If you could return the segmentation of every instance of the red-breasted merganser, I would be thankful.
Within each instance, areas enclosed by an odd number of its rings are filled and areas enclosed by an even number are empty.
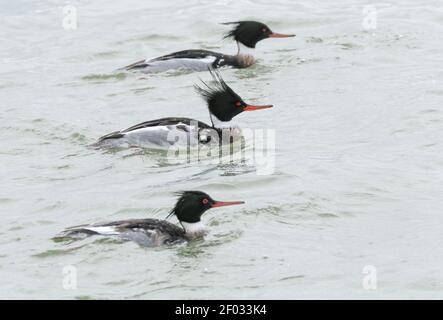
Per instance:
[[[273,32],[268,26],[262,23],[254,21],[240,21],[235,22],[222,23],[226,25],[234,25],[234,27],[226,34],[224,38],[232,38],[237,42],[238,51],[236,55],[227,55],[220,53],[204,50],[194,49],[181,51],[151,59],[142,60],[122,68],[128,70],[139,70],[145,73],[154,73],[161,72],[173,69],[182,69],[196,71],[203,71],[208,69],[208,67],[216,68],[224,66],[230,66],[236,68],[245,68],[250,66],[256,62],[252,55],[241,53],[241,46],[244,52],[247,48],[254,49],[257,43],[263,39],[272,38],[282,38],[293,37],[296,35],[290,34],[281,34]]]
[[[172,117],[159,119],[143,122],[124,130],[111,133],[99,138],[98,142],[94,143],[92,147],[119,148],[129,148],[133,147],[137,148],[160,149],[166,150],[171,147],[196,147],[199,145],[220,145],[225,141],[221,127],[223,122],[227,122],[231,121],[233,117],[245,111],[252,111],[265,109],[273,107],[270,105],[263,105],[257,106],[248,104],[227,85],[217,70],[209,70],[214,80],[214,84],[209,84],[204,82],[202,87],[196,85],[195,87],[198,93],[205,99],[209,110],[212,126],[197,120],[186,118]]]
[[[209,209],[218,207],[244,204],[244,201],[231,201],[227,202],[214,200],[206,193],[199,191],[185,191],[179,194],[179,198],[174,207],[170,212],[167,218],[174,214],[177,218],[181,226],[176,225],[165,220],[153,219],[134,219],[88,225],[82,225],[69,228],[65,230],[54,238],[55,240],[74,239],[79,239],[94,235],[111,236],[115,236],[121,239],[126,240],[134,241],[143,246],[154,246],[180,243],[204,236],[207,232],[201,220],[201,216]]]

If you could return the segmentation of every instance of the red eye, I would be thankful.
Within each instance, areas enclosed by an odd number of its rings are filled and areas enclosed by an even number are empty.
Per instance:
[[[242,106],[241,105],[241,102],[239,101],[238,101],[234,104],[238,107]]]
[[[266,30],[268,29],[264,28],[261,30],[265,33],[268,31]]]
[[[203,205],[204,204],[208,204],[208,199],[206,198],[202,200]]]

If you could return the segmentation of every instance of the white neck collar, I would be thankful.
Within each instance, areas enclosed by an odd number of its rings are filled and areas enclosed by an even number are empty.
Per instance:
[[[218,119],[215,115],[210,113],[210,115],[211,121],[214,126],[214,127],[219,128],[228,128],[233,126],[232,121],[232,120],[228,122],[224,122]]]
[[[205,225],[200,221],[195,223],[191,223],[183,222],[182,220],[181,224],[185,230],[186,235],[192,237],[197,237],[204,236],[207,232]]]
[[[250,48],[246,46],[239,42],[237,42],[237,54],[247,55],[251,55],[253,56],[255,52],[255,50],[254,48]]]

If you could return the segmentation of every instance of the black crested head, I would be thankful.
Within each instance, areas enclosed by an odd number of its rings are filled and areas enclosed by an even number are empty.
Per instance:
[[[256,44],[260,41],[267,38],[280,38],[291,37],[295,36],[291,34],[290,35],[280,34],[272,32],[270,28],[266,25],[260,22],[254,21],[238,21],[234,22],[221,23],[227,25],[234,25],[234,27],[226,34],[224,38],[232,38],[236,41],[241,43],[250,48],[255,48]]]
[[[243,101],[240,96],[235,93],[226,83],[218,70],[208,69],[213,79],[213,84],[208,84],[202,80],[204,86],[202,87],[195,85],[196,90],[204,99],[207,103],[210,113],[217,117],[220,121],[227,122],[240,113],[243,112],[242,105],[247,105]]]
[[[174,208],[171,210],[170,215],[175,214],[179,221],[190,223],[195,223],[200,221],[200,218],[204,212],[211,208],[211,204],[215,202],[210,196],[203,192],[199,191],[184,191],[176,194],[179,196]]]
[[[179,221],[189,223],[196,223],[200,221],[200,219],[204,212],[211,208],[225,206],[240,204],[245,203],[240,201],[225,202],[217,201],[213,199],[207,194],[201,191],[185,191],[177,193],[179,197],[174,207],[168,216],[175,214]]]
[[[244,111],[251,111],[269,108],[273,105],[257,106],[253,106],[244,102],[241,97],[237,94],[226,84],[218,70],[208,69],[213,79],[213,84],[208,84],[202,81],[204,86],[202,87],[195,85],[196,90],[206,101],[210,112],[221,121],[225,122],[233,120],[232,118]]]
[[[224,38],[232,38],[250,48],[255,48],[256,44],[260,41],[267,38],[273,32],[264,24],[259,22],[253,21],[240,21],[236,22],[228,22],[223,24],[227,25],[231,24],[235,25],[225,36]]]

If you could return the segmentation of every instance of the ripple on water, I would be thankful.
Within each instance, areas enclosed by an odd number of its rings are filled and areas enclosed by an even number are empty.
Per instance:
[[[443,90],[438,90],[434,89],[432,90],[427,90],[426,92],[430,94],[434,94],[436,95],[443,96]]]
[[[215,168],[220,171],[220,176],[237,176],[256,172],[256,167],[252,165],[243,164],[239,165],[240,164],[231,163],[233,164],[225,164],[219,165]]]
[[[121,280],[106,282],[105,285],[117,287],[120,286],[126,286],[130,285],[133,281],[125,279],[119,279]]]
[[[136,94],[143,94],[148,91],[155,89],[155,87],[149,86],[144,86],[146,87],[141,87],[129,90],[132,92]]]
[[[65,255],[69,255],[74,253],[78,250],[84,247],[86,245],[80,245],[80,246],[62,249],[51,249],[35,254],[31,255],[34,257],[39,258],[43,258],[56,257]],[[60,240],[55,241],[60,243]]]
[[[148,35],[144,35],[123,40],[119,41],[116,41],[115,44],[120,45],[124,45],[130,43],[135,43],[139,44],[139,43],[144,41],[149,42],[156,42],[160,40],[161,42],[165,42],[169,41],[173,42],[177,40],[183,40],[180,37],[171,35],[163,34],[150,34]]]
[[[410,288],[414,290],[425,291],[442,292],[443,290],[443,285],[440,278],[438,278],[426,277],[409,285]]]
[[[100,74],[91,74],[81,77],[81,80],[88,81],[95,83],[102,83],[108,81],[118,81],[126,79],[128,75],[128,73],[124,72],[116,72],[118,73]]]
[[[324,42],[322,38],[318,37],[309,37],[305,39],[305,42],[308,43],[322,43]]]
[[[304,275],[295,275],[293,276],[288,276],[278,279],[278,281],[286,281],[297,280],[306,278],[306,276]]]
[[[18,200],[15,199],[9,198],[0,198],[0,203],[3,204],[10,203]]]
[[[113,58],[119,55],[121,55],[121,52],[119,51],[102,51],[104,52],[99,52],[93,55],[94,57],[99,58]]]
[[[246,69],[234,69],[233,72],[237,79],[241,80],[246,79],[252,79],[260,77],[262,77],[265,75],[269,75],[275,72],[276,70],[275,66],[270,65],[260,64],[260,61],[257,61],[254,65]]]
[[[238,230],[232,230],[226,233],[214,234],[211,239],[196,239],[178,247],[177,254],[180,257],[188,257],[193,258],[201,256],[211,256],[212,252],[211,248],[221,246],[225,244],[240,238],[244,231]]]
[[[82,296],[78,296],[74,297],[74,299],[79,300],[89,300],[96,299],[92,296],[86,295],[80,295]]]
[[[342,43],[334,43],[334,45],[338,46],[343,50],[350,50],[360,48],[362,47],[354,43],[348,42],[344,42]]]
[[[75,132],[70,135],[68,139],[73,143],[79,145],[84,145],[87,143],[88,139],[85,135],[81,133]]]

